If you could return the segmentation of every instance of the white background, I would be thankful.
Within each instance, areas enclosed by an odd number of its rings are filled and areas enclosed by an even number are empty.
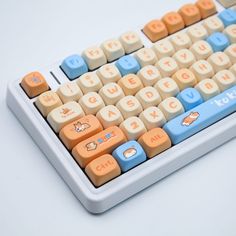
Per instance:
[[[106,39],[117,36],[121,33],[130,29],[141,27],[150,19],[159,17],[167,11],[177,9],[186,1],[167,0],[163,1],[155,0],[138,1],[134,0],[108,0],[92,1],[70,0],[66,1],[56,0],[26,1],[0,0],[0,232],[0,236],[59,235],[141,235],[206,236],[236,236],[236,139],[210,153],[204,157],[102,215],[94,216],[87,213],[55,171],[45,157],[5,105],[5,95],[7,83],[31,71],[44,66],[73,53],[77,53],[87,47],[101,42]]]

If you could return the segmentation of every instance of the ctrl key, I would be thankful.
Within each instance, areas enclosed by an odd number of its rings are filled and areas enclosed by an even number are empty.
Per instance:
[[[159,128],[155,128],[147,132],[139,138],[138,142],[139,142],[146,152],[148,158],[151,158],[157,155],[162,152],[171,147],[171,141],[169,137],[165,131],[163,129]]]
[[[85,169],[86,174],[88,175],[90,179],[96,187],[98,187],[109,181],[114,178],[120,175],[121,173],[120,167],[119,166],[115,159],[110,154],[106,154],[104,155],[99,157],[95,159],[88,164]]]

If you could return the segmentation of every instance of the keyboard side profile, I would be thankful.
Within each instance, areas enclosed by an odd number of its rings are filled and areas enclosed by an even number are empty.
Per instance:
[[[43,111],[48,115],[46,110],[40,110],[39,105],[37,105],[38,95],[33,94],[26,94],[26,90],[21,79],[9,84],[7,95],[7,104],[20,121],[43,152],[87,210],[93,213],[101,213],[107,210],[179,169],[233,138],[236,136],[236,106],[235,102],[236,94],[236,87],[233,85],[200,104],[184,111],[161,126],[171,139],[173,146],[156,155],[152,155],[152,151],[145,150],[148,155],[153,157],[145,161],[141,161],[127,171],[124,169],[120,175],[104,184],[97,186],[91,182],[83,168],[89,164],[71,154],[71,149],[74,147],[62,142],[59,138],[59,131],[64,127],[57,125],[53,126],[54,123],[43,115]],[[68,82],[68,73],[66,65],[60,61],[49,67],[38,71],[46,79],[48,86],[44,91],[57,91],[60,86]],[[143,42],[144,48],[150,47],[151,43],[139,30],[138,33]],[[126,75],[122,70],[117,63],[118,59],[110,58],[120,71],[123,77]],[[143,147],[147,145],[145,137],[138,142]],[[87,73],[88,68],[83,67],[79,74]],[[87,63],[91,70],[96,69],[96,65]],[[69,77],[77,80],[78,76],[71,73]],[[118,150],[113,150],[112,155],[119,155]],[[201,116],[193,117],[197,112]],[[215,107],[210,108],[215,101]],[[102,132],[98,127],[96,132]],[[83,106],[86,116],[90,113],[85,111]],[[122,144],[126,141],[121,138]],[[151,128],[142,135],[152,130]],[[175,96],[181,101],[181,97]],[[86,58],[85,53],[82,58]],[[125,85],[120,85],[124,89]],[[66,100],[63,104],[68,104]],[[133,140],[131,137],[127,140]]]

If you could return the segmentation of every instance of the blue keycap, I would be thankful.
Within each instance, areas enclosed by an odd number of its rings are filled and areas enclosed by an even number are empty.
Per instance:
[[[136,73],[140,70],[140,66],[136,59],[132,56],[128,55],[126,56],[124,56],[119,59],[116,63],[116,65],[122,75],[122,76],[132,73],[136,74],[134,73]]]
[[[87,65],[82,57],[78,55],[72,55],[64,59],[61,65],[61,67],[64,72],[68,77],[71,80],[73,80],[83,74],[89,71]]]
[[[231,9],[227,9],[223,11],[219,14],[219,18],[223,21],[223,23],[225,26],[226,27],[232,24],[236,24],[236,11],[235,11]]]
[[[185,113],[177,117],[165,124],[164,129],[167,133],[172,141],[173,144],[177,144],[189,137],[197,133],[203,129],[211,125],[234,112],[236,112],[236,86],[231,88],[214,97]]]
[[[143,149],[139,143],[135,141],[128,141],[113,151],[112,156],[116,159],[119,164],[122,171],[125,172],[143,162],[146,160],[146,155]]]
[[[192,88],[186,88],[178,94],[177,99],[181,102],[185,109],[185,111],[187,111],[199,105],[203,102],[203,100],[200,94],[196,89]]]
[[[216,32],[214,33],[207,38],[207,41],[211,46],[214,52],[223,51],[230,45],[229,39],[222,33],[218,32]]]

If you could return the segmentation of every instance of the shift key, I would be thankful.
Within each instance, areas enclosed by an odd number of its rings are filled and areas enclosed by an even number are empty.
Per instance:
[[[105,154],[109,154],[110,153],[116,148],[120,145],[126,142],[126,138],[124,134],[121,129],[115,126],[106,129],[83,141],[78,144],[73,148],[72,153],[74,157],[81,167],[83,168],[90,162],[96,158]]]
[[[232,113],[236,112],[236,86],[231,88],[212,98],[198,106],[166,123],[164,129],[167,133],[171,139],[173,144],[177,144],[188,138],[218,121],[224,118]]]

